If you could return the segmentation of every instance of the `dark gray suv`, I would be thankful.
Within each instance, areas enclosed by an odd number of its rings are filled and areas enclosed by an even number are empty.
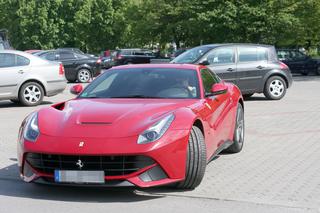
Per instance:
[[[224,80],[233,83],[239,87],[244,97],[249,97],[256,93],[263,93],[269,99],[274,100],[278,100],[284,97],[286,90],[292,85],[292,76],[289,68],[283,63],[279,61],[274,47],[267,45],[243,44],[213,44],[196,47],[185,52],[174,59],[171,63],[189,63],[206,65],[220,77]]]

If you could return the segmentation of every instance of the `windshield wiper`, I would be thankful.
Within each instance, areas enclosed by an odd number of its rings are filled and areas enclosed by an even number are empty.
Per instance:
[[[119,96],[109,97],[112,98],[147,98],[145,99],[150,98],[152,98],[159,99],[163,97],[150,96],[140,95],[130,95],[128,96]]]

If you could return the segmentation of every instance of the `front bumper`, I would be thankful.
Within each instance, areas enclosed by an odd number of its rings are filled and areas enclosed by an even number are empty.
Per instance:
[[[106,186],[126,186],[131,184],[140,187],[149,187],[173,183],[181,181],[185,178],[185,174],[187,150],[187,146],[189,134],[189,130],[169,130],[162,138],[155,143],[137,145],[137,137],[105,139],[93,138],[89,139],[79,138],[60,138],[41,135],[36,142],[23,141],[18,143],[18,163],[22,179],[27,182],[37,181],[55,184],[53,172],[45,172],[38,169],[27,160],[27,153],[40,153],[48,155],[81,156],[109,156],[144,156],[153,160],[153,163],[137,170],[131,173],[127,173],[122,175],[109,175],[105,172],[105,184],[99,184]],[[79,147],[79,142],[85,142],[84,147]],[[61,170],[59,166],[53,169]],[[86,186],[91,184],[82,184]]]

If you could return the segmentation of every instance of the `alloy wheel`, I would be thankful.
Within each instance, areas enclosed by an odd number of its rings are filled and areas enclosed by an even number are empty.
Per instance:
[[[269,86],[269,90],[272,95],[276,97],[280,97],[283,94],[284,90],[284,86],[283,82],[277,79],[276,79],[272,81]]]

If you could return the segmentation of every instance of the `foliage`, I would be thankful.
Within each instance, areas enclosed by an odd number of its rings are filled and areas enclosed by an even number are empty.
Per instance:
[[[163,47],[169,42],[175,42],[179,45],[192,46],[208,43],[239,42],[261,43],[292,47],[303,46],[307,48],[318,46],[320,39],[320,0],[208,0],[204,1],[196,0],[128,0],[124,1],[114,0],[0,0],[0,28],[7,28],[10,33],[11,42],[16,49],[49,49],[59,47],[78,47],[86,51],[97,52],[106,49],[113,49],[117,47],[138,47],[159,44]]]

